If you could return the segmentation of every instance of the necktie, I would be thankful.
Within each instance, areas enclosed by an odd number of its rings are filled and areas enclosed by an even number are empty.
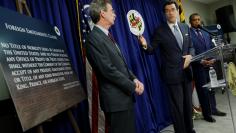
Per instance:
[[[205,42],[200,30],[200,29],[195,30],[197,31],[197,36],[199,40],[203,43]]]
[[[129,71],[128,67],[126,66],[128,66],[123,55],[120,50],[120,49],[117,45],[116,41],[115,40],[111,34],[112,33],[108,33],[108,36],[111,40],[115,46],[124,63],[125,63],[126,68],[129,74],[130,74]]]
[[[119,47],[118,47],[116,42],[112,35],[109,33],[108,32],[108,36],[111,40],[115,46],[119,54],[122,58],[122,59],[125,64],[127,70],[129,74],[130,76],[130,74],[129,70],[127,66],[128,66],[123,55],[120,50]]]
[[[116,44],[116,42],[113,37],[110,33],[108,33],[108,37],[111,39],[114,44]]]
[[[178,29],[177,25],[175,25],[173,26],[174,30],[174,35],[177,41],[180,48],[182,49],[183,43],[183,39],[179,30]]]
[[[200,29],[195,30],[197,31],[197,37],[200,42],[204,47],[206,50],[207,47],[206,46],[205,39],[204,39],[202,34],[200,30]]]
[[[111,34],[109,33],[108,32],[108,37],[109,37],[116,47],[119,53],[121,54],[121,52],[118,46],[117,45],[116,41],[115,40]]]

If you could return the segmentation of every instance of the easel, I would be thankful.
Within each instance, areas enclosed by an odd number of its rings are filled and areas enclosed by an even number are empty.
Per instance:
[[[26,0],[16,0],[16,3],[17,11],[22,14],[26,13],[27,16],[31,16],[32,17],[31,13],[27,5]]]
[[[26,13],[24,14],[31,17],[32,17],[31,13],[26,2],[26,0],[16,0],[16,3],[17,11],[22,14]],[[76,121],[70,108],[69,110],[68,108],[67,113],[67,114],[74,130],[76,133],[80,133],[80,131]],[[42,124],[40,125],[39,125],[35,128],[37,128],[36,131],[38,133],[44,133]]]

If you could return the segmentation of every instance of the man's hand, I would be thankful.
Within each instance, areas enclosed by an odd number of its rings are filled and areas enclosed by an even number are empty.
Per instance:
[[[135,79],[133,80],[136,86],[135,91],[138,95],[141,95],[142,94],[144,90],[144,85],[137,79]]]
[[[182,57],[185,59],[184,64],[184,68],[183,66],[184,69],[188,67],[191,62],[192,56],[193,55],[186,55]]]
[[[141,35],[139,37],[138,35],[138,39],[139,41],[141,46],[145,49],[147,49],[147,43],[145,38]]]
[[[204,59],[202,59],[200,63],[205,66],[209,65],[208,64],[208,61]]]
[[[202,59],[200,63],[205,66],[208,67],[208,66],[212,66],[216,61],[215,59],[212,59],[208,61],[208,60],[203,59],[203,61]]]
[[[210,62],[208,63],[211,67],[216,61],[216,59],[212,59],[208,61]]]

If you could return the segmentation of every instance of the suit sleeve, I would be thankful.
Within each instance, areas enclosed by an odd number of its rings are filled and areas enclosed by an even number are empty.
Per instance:
[[[134,79],[136,79],[136,77],[133,73],[133,72],[129,70],[130,78],[133,82]]]
[[[135,89],[135,83],[125,75],[119,71],[117,69],[112,63],[108,57],[106,56],[102,50],[101,45],[93,45],[89,40],[88,43],[86,45],[86,51],[87,57],[90,62],[95,69],[99,71],[98,72],[108,80],[119,88],[123,91],[129,95],[133,95],[131,94],[134,93]]]
[[[144,49],[146,53],[151,54],[153,54],[155,50],[158,46],[158,45],[160,42],[160,35],[158,34],[160,34],[157,29],[156,29],[152,37],[151,41],[151,45],[147,45],[147,49]]]
[[[189,54],[193,56],[195,56],[195,50],[193,46],[192,37],[191,38],[190,28],[188,28],[189,40]]]

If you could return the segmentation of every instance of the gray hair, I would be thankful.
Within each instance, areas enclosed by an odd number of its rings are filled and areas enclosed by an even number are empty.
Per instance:
[[[110,4],[111,4],[110,0],[93,0],[90,5],[89,12],[90,16],[92,20],[95,24],[100,20],[100,13],[102,10],[107,11],[107,6],[105,5]]]

